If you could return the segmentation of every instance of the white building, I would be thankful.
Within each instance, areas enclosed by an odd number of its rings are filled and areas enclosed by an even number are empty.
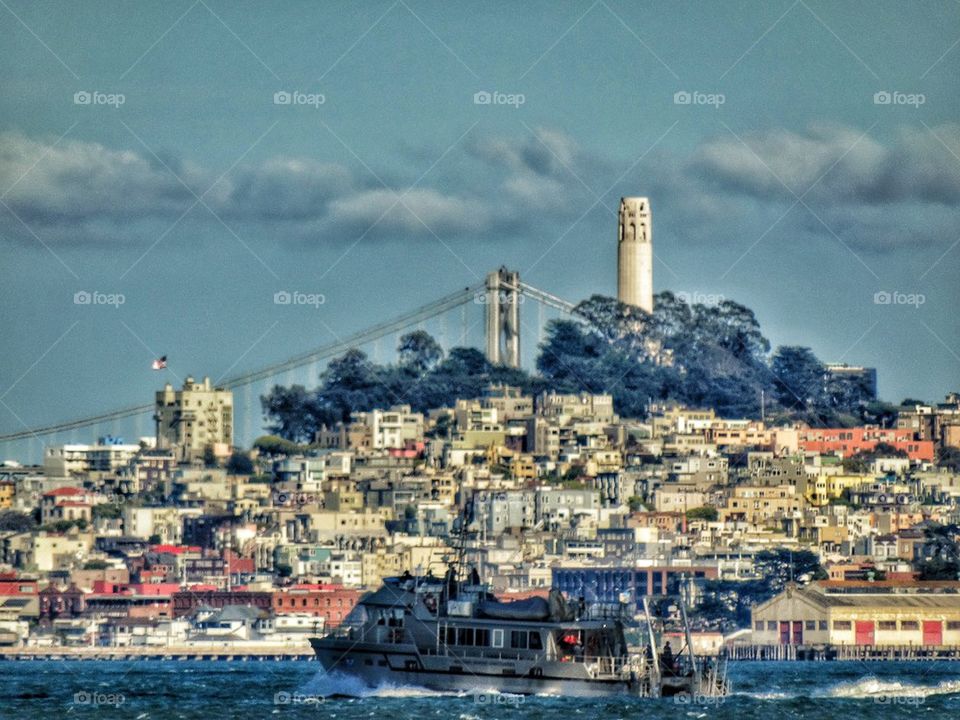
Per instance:
[[[622,303],[638,307],[650,314],[653,310],[653,275],[652,222],[649,199],[643,197],[623,197],[621,201],[619,211],[618,242],[618,300]]]

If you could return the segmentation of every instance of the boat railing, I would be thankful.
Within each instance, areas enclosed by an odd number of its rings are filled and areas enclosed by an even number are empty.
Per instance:
[[[593,603],[586,606],[578,619],[585,620],[623,620],[630,619],[631,616],[627,606],[621,603]]]

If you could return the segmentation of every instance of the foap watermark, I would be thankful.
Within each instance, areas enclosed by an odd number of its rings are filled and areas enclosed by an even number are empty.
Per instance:
[[[126,699],[124,695],[120,693],[111,693],[96,691],[87,691],[83,690],[73,694],[73,702],[75,705],[98,706],[111,706],[118,707],[124,704]]]
[[[78,91],[74,93],[73,100],[75,105],[109,106],[115,109],[121,107],[125,102],[125,95],[121,93],[108,93],[94,90],[96,91]]]
[[[725,697],[718,695],[710,695],[698,693],[680,693],[673,696],[674,703],[680,705],[687,705],[705,707],[719,706],[725,701]]]
[[[920,694],[900,693],[885,693],[874,696],[874,700],[875,704],[890,705],[917,706],[924,704],[926,697]]]
[[[475,692],[473,696],[474,703],[480,705],[508,705],[517,706],[522,705],[525,701],[525,697],[521,695],[492,692]]]
[[[926,302],[926,298],[924,294],[920,293],[907,293],[899,291],[879,291],[874,294],[873,299],[874,304],[879,305],[899,305],[912,306],[918,309]]]
[[[319,293],[308,293],[297,291],[290,291],[283,290],[274,293],[273,300],[274,304],[288,306],[309,306],[317,309],[326,302],[325,294]]]
[[[111,306],[117,309],[125,303],[125,295],[121,293],[107,293],[96,291],[90,291],[82,290],[74,293],[72,302],[76,305],[107,306]]]
[[[698,304],[702,305],[715,306],[723,303],[726,299],[723,294],[715,293],[706,293],[699,291],[681,291],[676,293],[676,298],[688,304]]]
[[[296,491],[275,491],[272,495],[273,504],[276,506],[301,506],[313,504],[319,502],[319,497],[311,493],[307,493]]]
[[[497,294],[497,301],[502,305],[506,305],[515,304],[520,305],[524,304],[526,298],[523,294],[517,293],[512,293],[505,291],[499,291]],[[474,303],[480,305],[492,304],[493,300],[491,294],[485,291],[478,291],[474,296]]]
[[[314,705],[323,704],[326,700],[325,696],[319,695],[306,694],[297,692],[289,692],[281,691],[274,694],[274,705]]]
[[[278,91],[273,94],[273,104],[278,105],[303,106],[318,108],[326,102],[325,94],[319,93],[305,93],[298,90],[292,91]]]
[[[706,93],[698,91],[689,91],[681,90],[674,93],[674,104],[681,105],[711,106],[717,109],[725,103],[725,95],[721,93]]]
[[[525,95],[521,93],[506,93],[498,91],[479,91],[473,94],[473,101],[475,105],[500,105],[512,107],[516,109],[525,104],[526,100]]]
[[[877,91],[872,98],[875,105],[887,105],[910,106],[917,108],[926,102],[925,94],[919,93],[907,93],[896,91]]]

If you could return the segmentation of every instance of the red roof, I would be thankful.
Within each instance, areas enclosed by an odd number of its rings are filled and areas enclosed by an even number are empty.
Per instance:
[[[86,494],[84,490],[74,487],[63,487],[44,493],[44,497],[59,497],[83,495]]]
[[[172,554],[178,555],[187,552],[200,552],[201,548],[198,546],[183,546],[164,544],[154,545],[149,547],[152,552]]]

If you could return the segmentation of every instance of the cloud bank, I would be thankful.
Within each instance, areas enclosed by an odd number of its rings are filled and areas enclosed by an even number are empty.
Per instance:
[[[111,148],[85,140],[46,141],[15,133],[0,134],[0,191],[9,210],[0,207],[0,227],[8,237],[25,232],[12,213],[54,241],[80,242],[109,228],[137,243],[137,232],[123,233],[144,221],[175,222],[198,198],[227,223],[267,225],[278,237],[313,238],[334,243],[338,239],[441,236],[446,240],[507,234],[519,241],[534,239],[544,228],[560,233],[586,211],[623,170],[603,157],[583,151],[570,136],[552,128],[531,128],[517,136],[472,136],[442,161],[457,170],[432,173],[413,186],[385,187],[366,170],[311,157],[271,157],[257,163],[243,163],[224,175],[183,158],[159,159],[140,150]],[[613,208],[620,192],[645,192],[671,213],[670,224],[695,241],[717,222],[762,225],[803,199],[806,231],[838,234],[853,246],[879,252],[911,243],[953,242],[960,230],[960,125],[948,124],[934,128],[906,127],[884,142],[854,127],[818,126],[798,131],[777,128],[740,136],[729,132],[705,139],[687,155],[654,154],[601,200]]]

